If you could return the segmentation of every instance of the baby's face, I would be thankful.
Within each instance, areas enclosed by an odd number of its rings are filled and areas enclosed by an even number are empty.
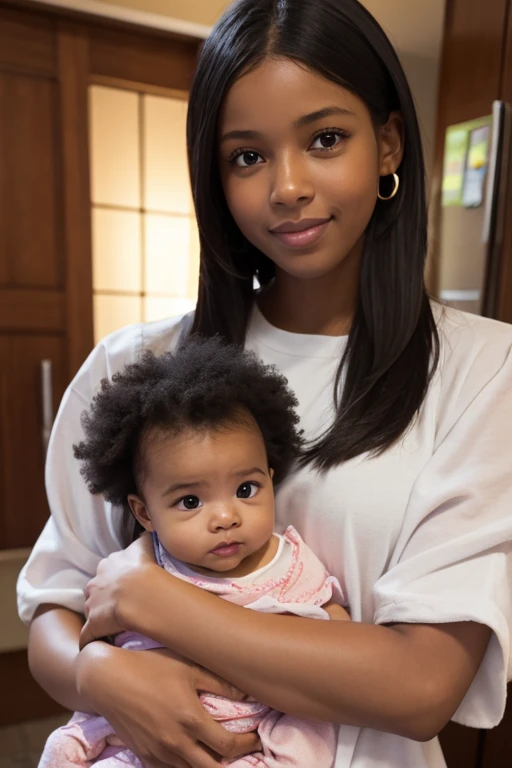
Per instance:
[[[272,479],[268,464],[264,442],[258,425],[225,425],[216,431],[200,432],[189,429],[174,437],[163,434],[152,434],[145,442],[143,461],[145,469],[141,498],[132,496],[129,500],[135,515],[147,530],[156,531],[163,546],[175,558],[186,563],[200,573],[223,576],[242,576],[255,570],[271,560],[276,548],[272,534],[274,526],[274,500]]]

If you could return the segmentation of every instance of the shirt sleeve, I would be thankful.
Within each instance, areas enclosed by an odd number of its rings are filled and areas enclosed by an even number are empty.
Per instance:
[[[38,606],[42,604],[57,604],[82,614],[84,606],[84,587],[95,574],[99,561],[125,545],[122,535],[123,511],[105,502],[101,496],[94,496],[89,492],[80,472],[80,463],[74,458],[72,446],[84,438],[80,416],[87,409],[103,378],[108,377],[136,359],[142,348],[151,348],[157,355],[172,348],[179,335],[180,317],[172,321],[128,327],[111,335],[95,348],[65,393],[55,420],[48,448],[45,477],[47,494],[51,515],[20,574],[17,586],[18,608],[21,619],[26,623],[30,622]]]
[[[464,363],[464,376],[448,376],[437,409],[438,424],[436,444],[432,456],[417,479],[410,497],[404,524],[388,570],[374,586],[375,623],[441,623],[471,621],[488,625],[493,633],[482,664],[453,719],[464,725],[483,728],[495,727],[502,718],[505,706],[507,682],[511,677],[510,638],[512,623],[511,568],[512,564],[512,364],[510,345],[512,335],[508,332],[507,343],[483,345],[473,359]]]

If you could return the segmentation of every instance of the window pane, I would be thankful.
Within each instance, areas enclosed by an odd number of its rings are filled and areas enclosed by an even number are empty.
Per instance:
[[[95,342],[97,343],[105,336],[112,332],[129,324],[141,322],[142,318],[142,301],[141,297],[124,296],[116,296],[101,294],[94,295],[94,320]]]
[[[153,294],[164,294],[185,297],[189,295],[190,241],[190,219],[186,217],[174,217],[159,215],[146,215],[144,219],[145,237],[145,292]]]
[[[108,204],[120,206],[140,207],[139,104],[139,95],[130,91],[91,85],[90,91],[91,194],[93,203]]]
[[[149,210],[171,213],[189,213],[191,209],[191,199],[187,161],[186,138],[186,120],[187,102],[178,99],[150,96],[143,96],[144,128],[144,207]]]
[[[92,209],[93,262],[93,285],[95,290],[100,291],[141,292],[141,214],[114,210]]]
[[[177,316],[185,314],[191,311],[195,308],[195,300],[190,298],[182,298],[160,297],[147,296],[143,299],[144,305],[143,315],[144,321],[149,322]]]

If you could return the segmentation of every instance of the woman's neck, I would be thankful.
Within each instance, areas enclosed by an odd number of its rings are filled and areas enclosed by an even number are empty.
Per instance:
[[[315,279],[297,279],[278,270],[275,278],[269,287],[262,291],[257,300],[258,307],[269,322],[276,327],[292,333],[334,336],[343,336],[349,333],[357,304],[358,280],[351,280],[347,286],[346,275],[329,274]]]

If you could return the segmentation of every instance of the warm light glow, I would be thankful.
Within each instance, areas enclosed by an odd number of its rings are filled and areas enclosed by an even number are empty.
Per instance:
[[[148,214],[145,218],[145,292],[153,294],[165,294],[180,297],[187,297],[189,289],[190,220],[186,217],[174,217]]]
[[[199,240],[191,198],[186,155],[186,101],[177,98],[143,95],[130,90],[92,86],[90,90],[90,137],[93,255],[94,319],[96,341],[127,324],[158,320],[186,313],[193,309],[197,298],[199,263]]]
[[[91,160],[91,194],[93,203],[132,207],[139,207],[141,202],[140,188],[139,113],[139,96],[134,92],[97,86],[90,86],[90,138]]]
[[[93,209],[92,214],[93,256],[93,286],[95,291],[135,292],[140,293],[142,289],[141,258],[141,214],[117,210]]]
[[[149,210],[170,213],[191,213],[191,197],[189,183],[186,142],[186,122],[187,102],[176,99],[151,96],[143,96],[144,132],[144,207]]]
[[[114,296],[106,294],[96,293],[94,297],[94,323],[96,340],[98,341],[114,331],[133,323],[139,323],[142,319],[142,298],[139,296]]]
[[[162,320],[169,317],[178,316],[189,312],[193,310],[195,306],[195,300],[190,298],[182,298],[160,297],[146,296],[143,300],[144,304],[143,311],[143,319],[147,322]]]

